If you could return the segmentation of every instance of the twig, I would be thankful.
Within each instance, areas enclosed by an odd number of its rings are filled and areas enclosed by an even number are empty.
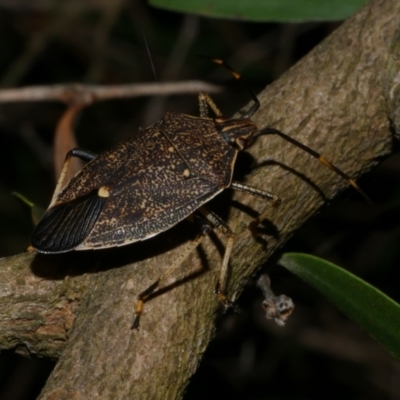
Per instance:
[[[200,81],[185,81],[183,82],[175,82],[153,83],[103,86],[97,85],[69,84],[62,84],[50,86],[35,86],[23,88],[9,89],[0,90],[0,103],[12,102],[59,101],[69,104],[74,103],[85,104],[89,104],[95,101],[100,101],[118,98],[130,98],[143,96],[189,94],[197,93],[203,91],[210,93],[217,93],[223,89],[219,86]]]

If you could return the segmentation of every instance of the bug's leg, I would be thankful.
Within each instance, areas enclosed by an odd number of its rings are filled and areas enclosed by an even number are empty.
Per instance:
[[[267,191],[243,184],[239,182],[233,181],[232,182],[230,187],[233,189],[240,191],[249,193],[257,196],[269,201],[271,201],[273,206],[279,206],[281,202],[281,201],[280,197],[274,194]]]
[[[154,292],[157,288],[161,286],[180,266],[183,262],[193,251],[202,241],[206,233],[208,233],[210,229],[209,225],[203,227],[202,232],[191,242],[187,246],[176,260],[174,264],[167,269],[158,279],[145,290],[137,296],[137,301],[135,309],[135,317],[131,329],[138,329],[141,315],[143,311],[144,304]]]
[[[231,184],[231,188],[237,190],[249,193],[255,195],[264,199],[272,202],[272,206],[275,207],[279,206],[281,204],[281,200],[279,196],[263,190],[246,185],[242,184],[243,183],[233,181]],[[260,215],[249,224],[249,228],[253,235],[254,236],[258,236],[259,232],[256,231],[261,222],[266,218],[269,211],[268,209],[265,209]]]
[[[216,117],[221,117],[223,116],[221,112],[212,99],[208,94],[204,92],[200,92],[198,96],[199,105],[200,117],[208,117],[209,115],[208,111],[208,107],[213,111]]]
[[[234,236],[232,231],[228,225],[217,215],[206,208],[202,206],[198,211],[220,232],[227,238],[226,246],[219,277],[214,292],[220,301],[226,308],[233,307],[235,311],[239,311],[239,308],[230,300],[228,298],[225,293],[226,291],[226,285],[228,273],[228,266],[231,253],[233,245]]]
[[[66,174],[72,157],[76,157],[81,159],[85,161],[90,161],[97,157],[96,155],[91,152],[76,148],[69,151],[66,155],[63,167],[58,181],[55,190],[49,207],[53,206],[59,193],[62,189]]]
[[[348,175],[339,168],[334,165],[328,160],[320,154],[309,147],[291,137],[280,131],[274,128],[265,128],[260,131],[255,135],[253,139],[259,136],[266,135],[277,135],[290,143],[306,152],[319,161],[319,162],[327,167],[349,183],[352,186],[361,194],[368,203],[373,203],[368,196],[360,187],[353,178]]]
[[[260,102],[256,95],[250,88],[245,81],[242,76],[223,60],[218,58],[214,58],[207,56],[200,56],[219,65],[220,65],[227,69],[234,79],[242,83],[251,97],[254,103],[250,107],[244,114],[242,118],[249,118],[258,110],[260,106]]]

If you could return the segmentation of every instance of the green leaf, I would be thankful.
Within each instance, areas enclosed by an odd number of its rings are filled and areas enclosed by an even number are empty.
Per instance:
[[[42,217],[45,211],[40,207],[36,205],[20,193],[18,192],[13,192],[12,194],[22,201],[24,204],[28,205],[31,209],[31,215],[34,226],[36,226]]]
[[[256,21],[284,22],[325,21],[342,20],[354,14],[357,10],[366,3],[366,0],[327,0],[323,1],[319,0],[189,0],[150,0],[150,4],[156,7],[162,8],[178,12],[199,14],[207,17],[228,18],[232,19]]]
[[[297,253],[286,253],[280,259],[279,264],[283,266],[320,291],[333,303],[386,348],[395,358],[400,359],[400,305],[373,286],[345,270],[334,264],[310,255]]]

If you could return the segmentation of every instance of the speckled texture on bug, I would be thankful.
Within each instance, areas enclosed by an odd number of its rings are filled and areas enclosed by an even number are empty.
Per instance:
[[[162,120],[145,129],[100,155],[84,167],[66,186],[57,196],[56,205],[47,211],[61,214],[57,220],[62,226],[64,236],[69,236],[68,230],[73,230],[80,223],[81,236],[76,238],[76,250],[95,248],[103,248],[122,245],[146,239],[168,229],[191,214],[198,208],[230,185],[237,151],[225,141],[217,130],[214,119],[172,113],[167,113]],[[36,241],[49,242],[50,248],[56,239],[59,228],[46,226],[46,229],[37,230]],[[76,219],[92,217],[93,223],[84,224]],[[87,201],[82,200],[86,195]]]

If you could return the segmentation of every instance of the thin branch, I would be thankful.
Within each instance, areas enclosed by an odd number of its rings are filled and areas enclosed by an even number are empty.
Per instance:
[[[0,103],[13,102],[59,101],[69,104],[73,103],[86,104],[90,104],[95,101],[100,101],[121,98],[129,98],[145,96],[164,96],[188,94],[197,94],[202,91],[210,93],[218,93],[223,89],[219,86],[195,80],[194,81],[174,82],[154,83],[122,85],[112,85],[108,86],[75,84],[62,84],[51,86],[35,86],[23,88],[9,89],[0,90]]]

